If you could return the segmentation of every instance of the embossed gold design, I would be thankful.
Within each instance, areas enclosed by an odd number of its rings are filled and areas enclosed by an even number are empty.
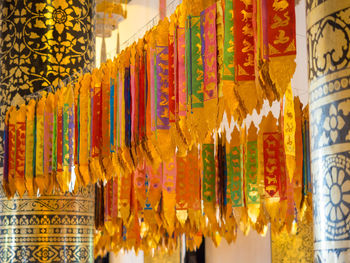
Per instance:
[[[89,187],[72,194],[49,196],[44,196],[34,199],[26,197],[22,199],[16,197],[10,200],[5,196],[2,189],[0,193],[0,263],[11,262],[93,262],[94,211],[94,187]]]
[[[298,225],[297,233],[294,236],[284,232],[279,234],[273,233],[271,238],[272,256],[272,263],[286,263],[293,262],[306,263],[313,262],[314,255],[313,250],[313,222],[307,222],[306,220]]]
[[[315,249],[315,262],[346,262],[346,258],[350,255],[350,165],[350,136],[349,132],[350,122],[350,87],[349,83],[350,79],[350,2],[346,0],[307,0],[306,6],[307,10],[307,32],[309,64],[310,102],[311,150],[311,170],[313,178]]]

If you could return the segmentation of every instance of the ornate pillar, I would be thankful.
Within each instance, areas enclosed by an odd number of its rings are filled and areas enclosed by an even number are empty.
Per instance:
[[[314,236],[315,262],[348,262],[350,258],[350,121],[350,0],[307,0],[307,31],[309,70],[309,82],[311,145],[311,166],[313,182],[314,222]]]
[[[16,197],[9,201],[1,190],[0,194],[0,262],[5,263],[20,262],[35,263],[39,262],[43,263],[50,262],[93,263],[94,209],[94,187],[89,187],[74,194],[47,196],[42,196],[38,198],[31,198],[25,197],[21,199]]]
[[[51,86],[55,89],[62,81],[71,80],[75,73],[93,68],[95,63],[95,43],[94,26],[95,0],[39,0],[35,1],[25,0],[0,0],[0,177],[2,173],[4,117],[8,106],[24,103],[32,93]],[[71,194],[39,197],[8,200],[0,190],[0,263],[25,262],[93,262],[94,201],[94,188]]]
[[[4,125],[3,121],[8,106],[22,103],[26,100],[26,96],[52,85],[55,89],[64,80],[69,80],[72,75],[84,69],[92,69],[95,64],[95,41],[94,26],[95,0],[87,0],[83,1],[77,0],[40,0],[36,1],[24,0],[0,0],[0,114],[0,163],[2,168],[3,149],[2,144]]]

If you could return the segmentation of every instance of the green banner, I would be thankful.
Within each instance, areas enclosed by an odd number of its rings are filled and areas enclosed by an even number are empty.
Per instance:
[[[232,204],[233,207],[239,207],[243,206],[242,181],[243,173],[242,175],[241,158],[241,147],[239,146],[235,146],[231,148],[229,153],[227,157],[227,195],[228,202]]]
[[[216,194],[215,183],[216,183],[215,172],[215,165],[214,148],[214,144],[203,144],[202,152],[203,172],[203,187],[202,185],[203,201],[206,202],[215,202],[216,198],[215,199]]]
[[[234,29],[233,2],[232,0],[225,0],[224,21],[225,21],[224,26],[224,43],[223,66],[223,80],[230,80],[234,81],[235,79],[234,60],[234,36],[233,31]]]
[[[257,145],[257,141],[251,141],[247,142],[247,151],[245,163],[246,163],[245,167],[246,167],[245,181],[247,204],[259,204],[260,202],[260,198],[258,188],[258,158]]]
[[[204,104],[204,79],[203,74],[204,70],[203,65],[202,54],[201,31],[200,16],[190,16],[187,21],[186,34],[186,63],[187,77],[188,95],[189,103],[191,103],[192,108],[203,108]]]

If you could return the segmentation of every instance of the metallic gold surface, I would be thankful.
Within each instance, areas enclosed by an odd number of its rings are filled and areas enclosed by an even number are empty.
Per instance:
[[[44,196],[37,198],[25,198],[21,199],[17,196],[9,201],[2,191],[0,193],[0,263],[15,262],[93,262],[94,211],[94,187],[89,187],[74,194],[67,194],[63,196],[58,195],[54,196]]]
[[[313,180],[313,186],[315,249],[315,262],[348,262],[350,255],[350,149],[350,134],[349,130],[350,124],[350,0],[306,0],[307,16],[307,36],[309,61],[310,105],[311,149],[311,169]]]
[[[149,255],[145,255],[144,258],[144,263],[179,263],[180,261],[180,248],[178,245],[176,249],[170,254],[167,253],[162,251],[156,251],[154,255],[153,256]]]
[[[303,222],[298,225],[297,234],[293,235],[283,232],[279,234],[272,233],[271,239],[272,257],[272,263],[288,263],[292,262],[305,263],[313,262],[314,255],[313,236],[313,222]]]

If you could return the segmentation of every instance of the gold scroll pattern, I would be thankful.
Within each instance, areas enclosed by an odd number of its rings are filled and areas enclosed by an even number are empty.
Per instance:
[[[346,0],[307,0],[307,34],[309,69],[310,119],[311,145],[311,171],[313,179],[313,196],[315,244],[315,262],[347,262],[350,256],[350,140],[350,53],[350,2]]]
[[[8,200],[1,188],[0,195],[0,263],[25,262],[31,263],[38,262],[69,262],[76,263],[80,262],[87,263],[93,262],[94,213],[94,188],[91,186],[78,191],[73,194],[68,193],[64,195],[42,196],[38,198],[23,197],[21,200],[18,196],[10,200]]]
[[[84,69],[89,70],[94,69],[95,48],[94,23],[95,1],[64,0],[60,1],[52,0],[31,1],[27,0],[2,0],[0,4],[0,119],[0,167],[2,167],[3,159],[3,143],[4,117],[9,105],[20,104],[25,101],[27,95],[52,85],[55,89],[63,81]]]

